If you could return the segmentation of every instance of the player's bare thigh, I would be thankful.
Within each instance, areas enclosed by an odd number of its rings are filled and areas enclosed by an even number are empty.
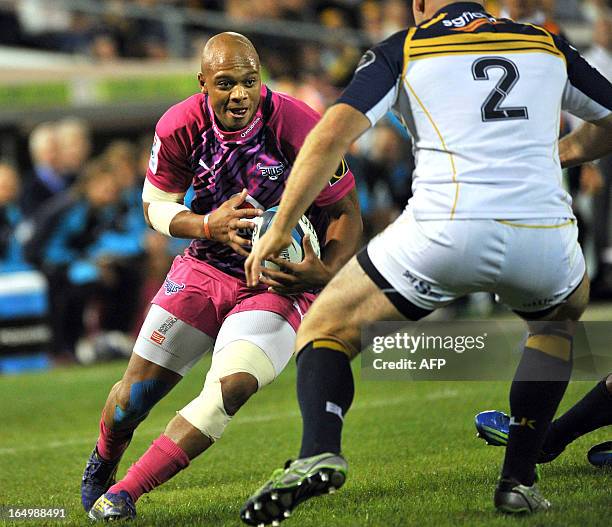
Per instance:
[[[123,383],[130,385],[134,383],[152,379],[161,380],[173,386],[181,380],[182,376],[177,373],[152,362],[142,357],[135,353],[132,353],[127,367],[122,379]]]
[[[309,310],[301,324],[296,339],[296,349],[299,350],[314,339],[330,337],[340,340],[349,346],[353,357],[360,351],[361,329],[363,324],[379,320],[403,320],[404,318],[372,280],[368,277],[354,256],[330,282],[321,293]]]

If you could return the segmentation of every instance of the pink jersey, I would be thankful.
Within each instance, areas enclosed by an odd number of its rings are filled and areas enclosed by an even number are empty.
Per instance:
[[[191,203],[191,209],[199,215],[212,212],[233,195],[246,188],[249,194],[265,209],[278,205],[288,177],[298,152],[306,136],[321,117],[303,102],[284,94],[273,92],[262,84],[261,102],[253,119],[244,129],[232,132],[223,131],[217,126],[213,111],[206,95],[196,94],[170,108],[158,122],[147,175],[148,180],[159,189],[172,193],[185,192],[193,182],[195,196]],[[337,202],[355,186],[353,175],[343,161],[335,174],[307,212],[323,248],[328,221],[324,207]],[[203,239],[194,239],[186,253],[234,276],[244,278],[243,258],[226,245]]]

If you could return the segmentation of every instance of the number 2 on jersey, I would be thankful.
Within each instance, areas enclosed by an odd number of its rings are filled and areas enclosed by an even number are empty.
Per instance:
[[[515,64],[511,61],[505,58],[499,57],[484,57],[476,60],[472,65],[472,72],[475,80],[489,80],[489,69],[498,68],[503,70],[503,74],[493,90],[489,94],[481,107],[482,120],[485,122],[505,120],[524,119],[528,119],[528,112],[526,107],[501,107],[501,105],[516,83],[519,77],[519,73]]]

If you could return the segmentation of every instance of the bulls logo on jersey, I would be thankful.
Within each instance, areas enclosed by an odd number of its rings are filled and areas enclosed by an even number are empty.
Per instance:
[[[256,168],[260,171],[262,176],[267,176],[270,180],[274,181],[278,179],[283,173],[285,169],[285,165],[280,161],[278,165],[265,165],[262,163],[257,163]]]

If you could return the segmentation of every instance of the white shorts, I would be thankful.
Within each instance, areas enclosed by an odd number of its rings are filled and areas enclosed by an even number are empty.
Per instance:
[[[214,348],[214,354],[231,342],[238,340],[244,340],[254,344],[263,350],[273,364],[276,376],[283,370],[293,354],[295,342],[296,332],[285,318],[273,312],[260,310],[243,311],[230,315],[225,319],[215,340],[206,334],[181,320],[160,306],[153,303],[143,324],[134,347],[134,353],[147,360],[184,376],[206,352]]]
[[[574,219],[500,220],[437,220],[417,221],[408,208],[401,216],[368,244],[367,249],[358,256],[358,260],[366,272],[389,297],[405,316],[414,318],[406,307],[412,304],[425,311],[441,307],[464,295],[475,292],[489,292],[498,295],[499,300],[517,312],[535,312],[547,310],[563,301],[580,283],[585,273],[584,258],[578,240],[578,230]]]

